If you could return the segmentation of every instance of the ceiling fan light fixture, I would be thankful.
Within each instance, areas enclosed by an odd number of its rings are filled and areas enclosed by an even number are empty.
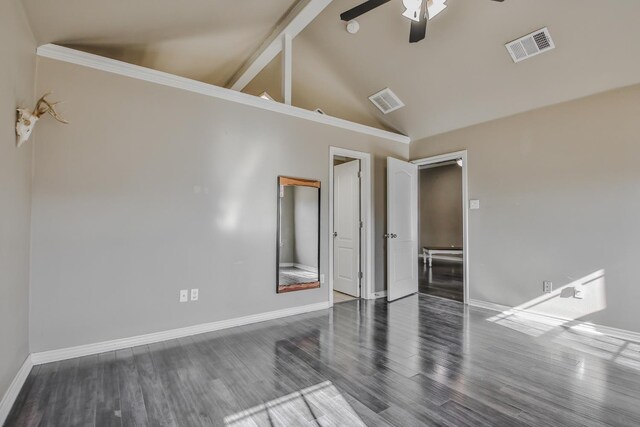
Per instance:
[[[427,2],[427,6],[429,19],[431,19],[443,11],[447,8],[446,1],[448,0],[428,0]]]
[[[406,10],[402,15],[407,18],[413,21],[418,22],[420,21],[420,13],[422,5],[423,0],[403,0],[403,4]]]

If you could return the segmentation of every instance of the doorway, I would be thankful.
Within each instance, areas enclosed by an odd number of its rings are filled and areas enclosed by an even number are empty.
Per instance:
[[[334,147],[330,147],[330,164],[329,196],[330,213],[329,240],[329,299],[331,304],[349,301],[361,298],[372,298],[373,291],[372,244],[373,240],[371,222],[372,218],[371,169],[371,161],[370,154]]]
[[[466,151],[462,151],[415,161],[418,168],[418,211],[419,245],[417,258],[420,293],[466,303],[468,299],[468,259],[469,255],[467,233],[467,160]]]

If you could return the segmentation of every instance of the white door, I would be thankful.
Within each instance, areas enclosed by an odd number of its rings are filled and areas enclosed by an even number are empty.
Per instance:
[[[359,177],[360,161],[357,160],[334,166],[334,232],[333,236],[334,252],[334,269],[334,290],[356,297],[360,297],[360,280],[359,276],[360,268],[360,181]]]
[[[417,292],[418,292],[417,256],[418,252],[418,200],[418,170],[416,165],[388,157],[387,162],[387,234],[385,235],[387,242],[387,295],[389,302]]]

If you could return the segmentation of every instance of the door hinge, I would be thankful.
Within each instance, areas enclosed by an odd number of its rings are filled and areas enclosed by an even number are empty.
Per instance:
[[[363,277],[363,272],[359,272],[358,275],[359,279],[362,279]]]
[[[363,226],[363,221],[360,221],[360,227],[362,230]]]
[[[362,171],[358,171],[358,178],[361,178],[362,176]]]

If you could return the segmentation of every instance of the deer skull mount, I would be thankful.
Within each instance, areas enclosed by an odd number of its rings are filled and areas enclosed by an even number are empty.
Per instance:
[[[17,111],[18,116],[16,126],[16,133],[18,137],[17,146],[19,147],[29,139],[36,123],[42,115],[48,113],[58,121],[65,124],[69,122],[59,116],[55,109],[55,105],[59,102],[50,102],[45,98],[51,93],[47,93],[39,99],[34,110],[33,111],[23,108],[18,108]]]

